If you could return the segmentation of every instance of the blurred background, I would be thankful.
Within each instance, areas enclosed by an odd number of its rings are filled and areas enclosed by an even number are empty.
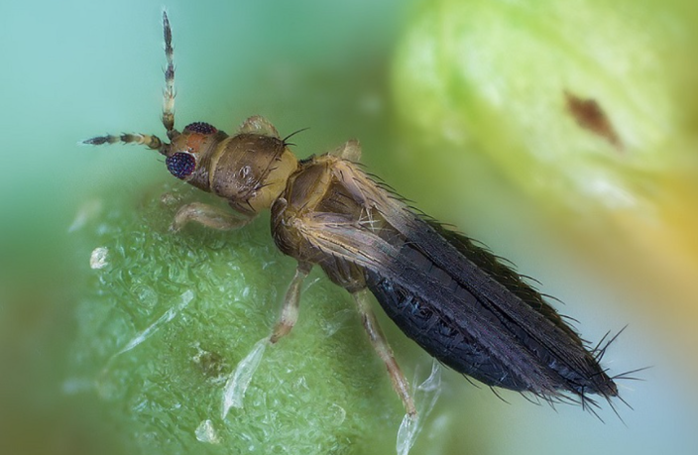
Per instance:
[[[326,152],[352,137],[362,140],[364,164],[422,210],[477,239],[540,282],[539,289],[565,302],[555,307],[577,320],[576,327],[591,344],[627,326],[603,358],[613,375],[651,365],[637,375],[642,381],[619,381],[624,403],[614,402],[622,422],[605,403],[598,412],[604,423],[575,406],[535,406],[515,393],[502,393],[504,400],[445,371],[442,398],[428,418],[411,454],[698,453],[698,394],[695,390],[698,304],[694,288],[698,277],[698,111],[697,82],[698,13],[691,1],[407,1],[211,1],[166,3],[174,34],[177,97],[176,126],[206,120],[231,134],[248,115],[262,114],[284,135],[310,126],[292,140],[299,157]],[[219,234],[192,228],[180,236],[169,235],[166,228],[178,202],[202,196],[180,187],[154,153],[132,147],[89,148],[77,142],[103,133],[138,132],[164,135],[160,119],[164,61],[160,1],[74,1],[0,4],[0,92],[3,176],[0,191],[0,453],[301,453],[369,453],[392,453],[402,411],[352,312],[348,296],[321,279],[308,290],[300,322],[287,344],[266,355],[245,410],[225,420],[213,416],[222,379],[275,321],[279,300],[292,274],[293,263],[276,252],[264,217],[242,232]],[[197,299],[148,345],[116,358],[114,354],[156,320],[191,286]],[[429,359],[383,318],[390,340],[409,377],[428,368]],[[91,255],[102,245],[110,252],[104,265]]]

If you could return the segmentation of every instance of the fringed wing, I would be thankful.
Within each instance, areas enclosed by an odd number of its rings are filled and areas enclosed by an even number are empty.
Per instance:
[[[404,202],[376,183],[351,162],[341,160],[335,165],[334,174],[346,192],[365,208],[365,216],[358,220],[331,213],[313,213],[300,226],[301,234],[318,250],[364,269],[366,283],[387,313],[406,334],[432,355],[450,367],[490,385],[531,392],[548,399],[560,397],[560,391],[569,391],[583,398],[589,392],[609,397],[617,395],[617,388],[576,333],[543,298],[515,272],[500,262],[490,253],[468,239],[416,214]]]

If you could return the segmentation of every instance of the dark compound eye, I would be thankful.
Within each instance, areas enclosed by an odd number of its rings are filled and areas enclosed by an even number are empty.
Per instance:
[[[196,162],[195,157],[187,153],[179,152],[166,158],[166,165],[171,174],[178,178],[183,179],[189,175],[195,170]]]
[[[218,130],[210,124],[203,122],[195,122],[188,125],[184,128],[184,132],[192,132],[202,134],[215,134]]]

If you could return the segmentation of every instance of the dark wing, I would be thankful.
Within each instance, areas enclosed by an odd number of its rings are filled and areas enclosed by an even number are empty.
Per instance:
[[[406,334],[432,355],[450,367],[490,385],[531,392],[546,398],[557,398],[562,391],[569,391],[582,397],[587,393],[596,393],[608,397],[617,396],[617,388],[579,337],[537,291],[522,281],[519,275],[498,261],[491,253],[475,245],[467,238],[444,228],[415,214],[407,205],[378,185],[349,161],[339,161],[333,172],[349,194],[366,208],[365,216],[359,221],[346,220],[329,213],[315,213],[305,220],[302,235],[318,249],[362,268],[368,285],[386,312]]]

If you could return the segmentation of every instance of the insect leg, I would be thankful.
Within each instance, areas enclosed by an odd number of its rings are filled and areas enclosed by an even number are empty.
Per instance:
[[[178,210],[172,223],[169,229],[175,232],[181,230],[188,222],[195,222],[210,228],[221,230],[230,230],[239,228],[251,222],[255,217],[242,218],[234,215],[229,212],[217,207],[198,202],[194,202],[183,206]]]
[[[294,326],[298,319],[299,311],[301,288],[303,281],[310,272],[312,265],[304,262],[299,262],[292,280],[287,289],[284,300],[281,316],[275,326],[270,339],[270,343],[276,343],[282,337],[288,334]]]
[[[162,122],[167,131],[167,135],[171,140],[175,132],[174,127],[174,105],[175,101],[173,51],[172,42],[172,33],[170,24],[166,12],[163,12],[163,24],[165,47],[165,53],[167,61],[167,66],[165,70],[165,88],[163,94],[163,101]]]
[[[257,343],[252,350],[238,365],[230,375],[223,390],[222,418],[225,419],[231,407],[242,408],[244,395],[251,379],[259,365],[266,346],[275,343],[283,336],[289,333],[297,321],[299,310],[300,292],[303,281],[313,266],[306,262],[299,262],[294,276],[286,292],[281,316],[270,336],[264,338]]]
[[[409,391],[409,384],[396,361],[389,345],[383,334],[372,310],[369,304],[368,293],[365,289],[352,294],[360,314],[364,327],[375,350],[385,364],[387,369],[394,389],[403,402],[407,415],[414,417],[417,413],[413,399]]]

